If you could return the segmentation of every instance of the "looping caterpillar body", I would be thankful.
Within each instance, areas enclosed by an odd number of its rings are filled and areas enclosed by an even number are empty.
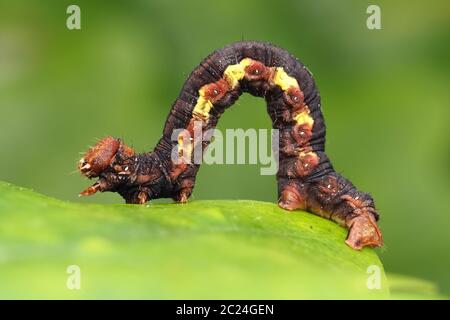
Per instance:
[[[368,194],[357,190],[353,184],[334,170],[324,150],[325,140],[325,124],[320,108],[320,97],[312,76],[305,66],[286,51],[271,44],[251,41],[235,43],[215,51],[202,61],[187,79],[178,97],[173,104],[166,122],[162,137],[153,152],[138,154],[120,140],[110,137],[103,139],[87,152],[78,165],[80,172],[89,178],[100,177],[95,184],[83,191],[80,195],[90,195],[98,191],[116,191],[129,203],[143,204],[151,199],[169,197],[178,202],[186,202],[192,193],[199,165],[171,161],[171,151],[182,143],[185,138],[181,133],[176,141],[171,141],[171,135],[177,128],[192,134],[194,123],[200,121],[205,130],[214,128],[223,112],[236,101],[243,92],[264,98],[274,127],[280,131],[280,161],[277,176],[280,207],[287,210],[303,209],[332,220],[349,229],[346,243],[354,249],[360,249],[365,246],[381,246],[383,242],[377,223],[379,217],[372,197]],[[202,143],[203,151],[209,143]]]

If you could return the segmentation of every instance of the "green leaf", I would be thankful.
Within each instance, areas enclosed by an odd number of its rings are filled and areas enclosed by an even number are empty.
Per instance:
[[[389,298],[389,291],[382,265],[374,250],[367,248],[358,252],[345,245],[346,230],[330,221],[302,211],[289,213],[278,208],[275,204],[255,201],[194,201],[188,204],[128,205],[106,205],[71,203],[50,198],[0,181],[0,298],[129,298],[244,299],[357,298]],[[69,276],[66,271],[69,265],[79,266],[81,273],[81,290],[69,290],[66,285]],[[380,267],[381,288],[369,290],[367,286],[368,277],[367,268],[373,265]]]

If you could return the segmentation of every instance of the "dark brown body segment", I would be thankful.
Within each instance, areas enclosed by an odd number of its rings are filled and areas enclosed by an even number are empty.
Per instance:
[[[236,43],[215,51],[202,61],[198,67],[190,74],[169,113],[162,136],[153,152],[126,157],[119,152],[112,161],[110,166],[100,177],[97,188],[101,191],[115,191],[120,193],[128,203],[144,203],[153,198],[170,197],[180,202],[186,202],[193,190],[199,165],[186,163],[172,163],[171,158],[172,151],[179,143],[171,138],[175,129],[185,129],[192,134],[195,121],[200,121],[204,131],[215,127],[221,115],[245,92],[265,99],[267,103],[267,110],[272,120],[274,128],[280,130],[280,164],[277,176],[280,207],[289,210],[304,209],[337,222],[350,230],[346,243],[355,249],[360,249],[364,246],[382,246],[382,237],[376,223],[378,217],[373,200],[370,195],[357,190],[350,182],[335,171],[325,153],[325,125],[321,110],[320,97],[312,76],[303,64],[283,49],[266,43],[250,41]],[[250,61],[245,67],[245,75],[235,86],[225,73],[228,66],[239,64],[244,58]],[[277,79],[276,71],[281,68],[290,77],[296,80],[298,87],[283,88],[273,79]],[[200,98],[200,91],[204,98],[212,103],[211,109],[206,113],[194,109]],[[123,178],[119,179],[118,166]],[[204,142],[203,149],[209,144]],[[127,168],[125,175],[123,167]]]

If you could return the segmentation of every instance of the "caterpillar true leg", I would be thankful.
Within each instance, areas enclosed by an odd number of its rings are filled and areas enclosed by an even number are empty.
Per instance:
[[[270,44],[252,41],[242,41],[215,51],[202,61],[190,74],[169,113],[162,136],[153,152],[137,154],[119,139],[107,137],[91,148],[79,162],[78,168],[82,174],[89,178],[100,178],[97,183],[83,191],[83,196],[102,191],[118,192],[129,203],[143,204],[152,199],[165,197],[180,202],[186,202],[192,193],[199,164],[192,160],[197,146],[202,152],[207,148],[208,142],[191,141],[197,127],[205,131],[215,128],[220,116],[245,92],[265,99],[274,129],[278,129],[280,134],[279,147],[280,160],[278,174],[279,206],[287,210],[304,209],[332,220],[349,229],[349,234],[346,243],[356,250],[366,246],[381,246],[383,241],[376,222],[378,217],[373,200],[368,194],[358,190],[346,179],[335,172],[325,152],[325,126],[318,91],[312,76],[305,66],[286,51]],[[173,151],[183,157],[174,162]],[[181,128],[181,132],[172,137]]]

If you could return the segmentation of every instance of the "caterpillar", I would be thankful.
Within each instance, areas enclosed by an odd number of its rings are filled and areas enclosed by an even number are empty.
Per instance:
[[[241,41],[229,45],[210,54],[194,69],[185,82],[169,113],[161,138],[152,152],[138,154],[120,139],[109,137],[104,138],[86,152],[77,167],[81,174],[89,178],[99,178],[97,182],[79,194],[83,196],[105,191],[118,192],[127,203],[142,204],[157,198],[171,198],[180,203],[186,202],[192,193],[200,165],[183,161],[171,161],[172,150],[183,143],[184,136],[181,132],[176,141],[170,139],[175,129],[186,129],[182,132],[192,133],[196,121],[205,129],[214,128],[222,114],[245,92],[266,99],[268,113],[273,123],[273,128],[279,130],[279,166],[277,174],[278,188],[278,205],[285,210],[305,210],[336,222],[349,230],[345,243],[357,251],[365,246],[382,246],[383,240],[377,224],[379,217],[374,201],[369,194],[358,190],[350,181],[335,171],[325,152],[325,124],[321,109],[320,97],[312,75],[304,65],[288,52],[269,43],[253,41]],[[201,147],[205,150],[209,143],[203,141]]]

